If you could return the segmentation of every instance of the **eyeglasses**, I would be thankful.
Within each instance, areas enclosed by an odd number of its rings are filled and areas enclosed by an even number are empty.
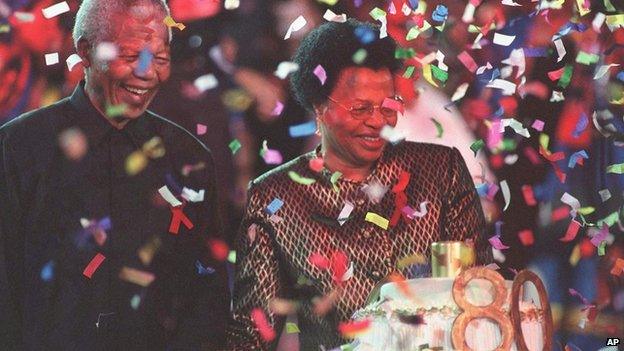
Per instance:
[[[329,96],[326,97],[334,103],[344,109],[350,112],[351,116],[355,119],[364,120],[370,117],[374,114],[375,109],[378,109],[381,115],[387,118],[393,117],[397,117],[397,111],[400,110],[402,111],[403,104],[403,100],[400,96],[396,95],[390,98],[398,103],[392,109],[390,106],[374,105],[370,102],[366,101],[358,102],[351,107],[347,107],[343,105],[339,102]]]

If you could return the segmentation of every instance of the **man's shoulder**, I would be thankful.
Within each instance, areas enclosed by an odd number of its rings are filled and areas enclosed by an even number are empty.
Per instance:
[[[69,120],[69,115],[63,111],[69,103],[69,98],[64,98],[52,104],[27,112],[7,122],[0,127],[0,141],[14,145],[22,143],[28,143],[33,140],[46,140],[48,137],[56,135],[58,128],[66,124],[65,122]]]
[[[165,143],[169,145],[174,145],[179,149],[189,151],[212,153],[210,150],[205,144],[189,131],[183,127],[167,118],[147,109],[146,113],[146,117],[157,127],[159,134],[165,138]]]

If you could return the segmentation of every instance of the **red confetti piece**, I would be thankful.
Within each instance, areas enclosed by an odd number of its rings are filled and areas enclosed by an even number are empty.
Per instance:
[[[557,70],[548,72],[548,77],[553,81],[560,79],[565,69],[565,67],[563,67]]]
[[[331,265],[330,267],[334,281],[338,283],[342,283],[342,278],[347,270],[348,264],[348,257],[343,251],[337,251],[332,254],[331,261]]]
[[[87,277],[87,278],[91,278],[94,273],[105,259],[105,256],[100,253],[97,253],[89,263],[86,267],[83,272],[83,275]]]
[[[610,272],[611,274],[616,276],[621,277],[624,272],[624,259],[620,258],[617,258],[615,263],[613,267]]]
[[[308,257],[308,261],[314,266],[322,270],[328,270],[330,266],[330,262],[326,257],[319,253],[313,253]]]
[[[569,225],[566,233],[564,237],[560,238],[559,240],[563,242],[569,242],[573,240],[576,236],[581,226],[577,221],[573,220],[572,220]]]
[[[555,171],[555,173],[557,177],[562,184],[565,183],[566,179],[566,173],[565,173],[561,170],[557,164],[553,163],[551,163]]]
[[[589,258],[593,256],[596,252],[597,248],[594,246],[589,238],[583,238],[579,245],[580,249],[580,253],[582,258]]]
[[[170,234],[178,234],[181,222],[189,230],[193,228],[193,224],[188,217],[184,214],[183,209],[185,205],[184,203],[183,205],[174,207],[170,207],[172,214],[169,230]]]
[[[318,173],[319,172],[323,169],[324,164],[323,159],[319,157],[315,157],[315,158],[310,159],[309,164],[309,168],[314,171]]]
[[[340,332],[342,336],[347,338],[351,338],[362,332],[366,331],[370,326],[370,320],[366,319],[361,321],[341,322],[338,327],[338,331]]]
[[[551,213],[551,220],[552,222],[556,222],[564,219],[569,217],[570,209],[566,206],[562,206],[557,208]]]
[[[538,165],[542,163],[537,153],[534,148],[528,146],[524,148],[524,154],[529,160],[533,165]]]
[[[213,258],[218,261],[224,261],[227,259],[229,252],[229,248],[226,242],[222,240],[218,239],[211,239],[208,241],[208,245]]]
[[[393,187],[392,192],[400,192],[404,191],[409,183],[410,179],[410,173],[405,171],[402,171],[400,175],[399,179],[396,185]]]
[[[254,308],[251,312],[251,318],[255,325],[260,335],[264,341],[269,342],[276,338],[276,334],[274,330],[268,321],[265,314],[262,309],[258,308]]]
[[[522,245],[526,246],[530,246],[534,244],[534,235],[532,231],[533,230],[526,229],[528,230],[523,230],[518,233],[518,237],[522,244]]]
[[[539,152],[540,154],[549,161],[552,162],[556,162],[564,159],[566,155],[562,152],[551,153],[551,152],[545,149],[541,146],[540,145]]]
[[[536,199],[535,199],[533,190],[531,186],[529,185],[524,185],[522,186],[522,190],[523,196],[525,201],[528,206],[535,206],[537,203]]]

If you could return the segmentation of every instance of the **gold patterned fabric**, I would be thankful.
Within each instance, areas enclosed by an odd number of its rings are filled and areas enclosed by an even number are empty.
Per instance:
[[[331,349],[346,342],[337,331],[338,322],[349,320],[356,310],[364,306],[368,296],[378,282],[394,270],[399,259],[415,254],[430,255],[430,246],[434,241],[474,239],[478,263],[491,262],[491,251],[484,232],[485,222],[477,193],[459,150],[432,144],[403,142],[397,145],[388,145],[373,171],[365,181],[357,182],[340,178],[332,184],[331,173],[326,169],[318,173],[309,168],[309,160],[317,156],[315,152],[303,155],[269,172],[252,182],[249,192],[249,201],[238,238],[238,259],[234,289],[233,320],[228,329],[229,350],[268,350],[274,348],[284,325],[285,317],[270,313],[268,304],[275,297],[296,300],[302,303],[297,313],[301,350]],[[410,207],[418,210],[420,204],[426,201],[426,216],[411,219],[401,218],[396,226],[385,229],[364,219],[369,211],[390,220],[395,208],[395,193],[389,190],[378,203],[373,203],[362,189],[364,185],[377,182],[391,189],[399,180],[402,172],[409,172],[410,179],[405,192]],[[337,251],[344,251],[353,267],[353,276],[342,283],[343,292],[338,298],[332,311],[321,317],[311,312],[312,301],[331,292],[336,284],[330,271],[320,269],[310,263],[309,256],[317,253],[328,256]],[[263,340],[250,316],[250,310],[261,307],[277,335],[272,344]],[[356,207],[342,226],[336,219],[348,200]],[[283,206],[272,216],[265,208],[276,198],[283,200]],[[316,180],[313,184],[304,185],[292,180],[288,172],[295,172],[300,176]]]

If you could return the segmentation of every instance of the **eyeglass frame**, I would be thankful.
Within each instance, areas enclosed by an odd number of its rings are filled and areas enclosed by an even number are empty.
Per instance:
[[[391,117],[398,116],[398,111],[387,107],[385,107],[394,112],[392,115],[385,115],[382,111],[383,101],[381,105],[375,105],[371,104],[372,110],[368,110],[361,115],[354,114],[355,107],[353,105],[349,108],[343,105],[338,101],[334,99],[327,95],[328,100],[336,104],[340,107],[344,109],[349,112],[352,117],[357,120],[366,120],[373,116],[375,109],[379,110],[380,114],[385,118],[389,118]],[[399,95],[395,95],[391,99],[397,101],[403,105],[405,100]]]

